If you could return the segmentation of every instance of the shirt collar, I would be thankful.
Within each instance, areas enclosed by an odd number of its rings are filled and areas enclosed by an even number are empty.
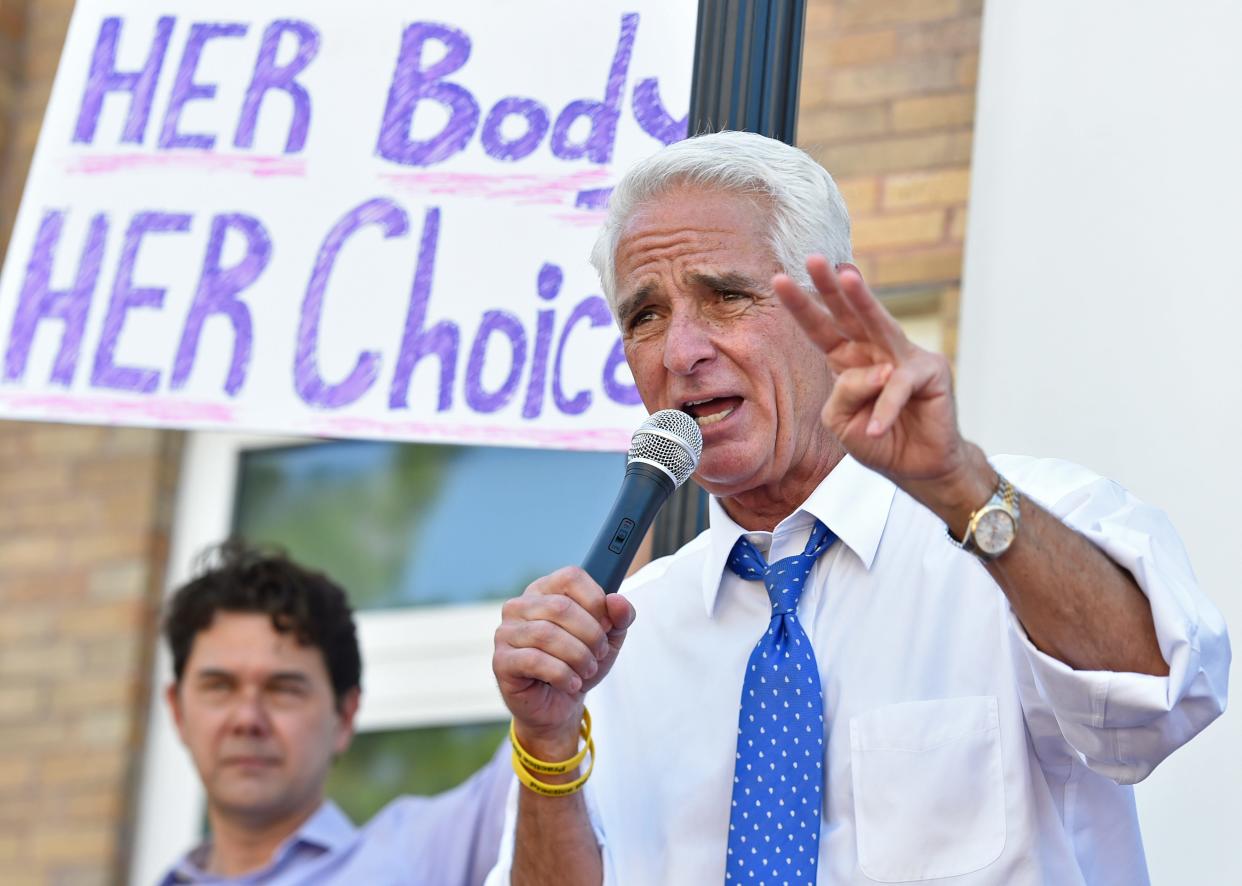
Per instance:
[[[358,831],[350,820],[332,800],[326,800],[315,813],[299,829],[290,842],[298,841],[323,848],[329,851],[334,851],[342,848],[350,842]]]
[[[809,523],[811,518],[820,519],[870,570],[884,529],[895,492],[895,486],[891,481],[858,463],[852,456],[846,455],[829,473],[801,506],[777,525],[775,534]],[[713,613],[727,559],[737,539],[748,531],[730,518],[717,498],[713,496],[709,502],[709,550],[703,566],[702,589],[705,608],[709,618]]]
[[[357,834],[357,829],[333,801],[327,799],[303,825],[281,844],[273,854],[270,865],[278,864],[296,845],[309,845],[327,852],[337,851],[348,845]],[[207,859],[210,844],[206,841],[187,853],[162,882],[168,884],[182,884],[195,883],[209,878],[204,869]]]

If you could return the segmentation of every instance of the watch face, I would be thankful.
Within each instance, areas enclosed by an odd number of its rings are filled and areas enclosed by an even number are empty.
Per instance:
[[[979,550],[988,555],[996,555],[1004,552],[1012,542],[1015,536],[1015,524],[1011,514],[1000,508],[995,508],[981,514],[972,537]]]

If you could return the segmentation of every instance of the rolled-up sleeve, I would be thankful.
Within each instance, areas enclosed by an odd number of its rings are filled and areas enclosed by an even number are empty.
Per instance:
[[[1039,698],[1023,699],[1024,704],[1049,707],[1065,740],[1091,769],[1124,785],[1141,781],[1169,754],[1193,737],[1224,711],[1226,700],[1231,647],[1222,615],[1200,590],[1182,542],[1164,512],[1138,500],[1121,486],[1067,462],[996,459],[997,466],[1023,492],[1087,538],[1133,576],[1151,606],[1158,644],[1170,672],[1167,677],[1122,672],[1078,671],[1035,648],[1017,618],[1011,613],[1010,628],[1030,664]]]

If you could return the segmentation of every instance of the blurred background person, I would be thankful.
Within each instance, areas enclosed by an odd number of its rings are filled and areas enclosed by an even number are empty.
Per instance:
[[[233,539],[217,549],[208,568],[174,593],[163,627],[173,660],[174,680],[165,693],[167,702],[206,791],[209,837],[190,851],[165,875],[164,884],[212,883],[299,884],[353,882],[371,884],[471,884],[480,883],[495,859],[509,778],[507,760],[500,756],[458,788],[433,797],[398,797],[359,828],[324,793],[332,760],[349,748],[360,698],[362,664],[350,604],[344,591],[324,574],[305,569],[282,554],[259,551]]]

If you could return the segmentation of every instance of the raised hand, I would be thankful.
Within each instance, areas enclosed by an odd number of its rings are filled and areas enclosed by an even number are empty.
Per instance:
[[[835,273],[823,256],[811,256],[806,265],[821,301],[783,273],[773,278],[772,285],[786,307],[823,352],[836,381],[822,413],[822,422],[858,461],[890,477],[900,485],[942,482],[965,469],[970,453],[958,430],[949,363],[944,357],[914,345],[886,309],[872,295],[857,269],[845,264]]]

